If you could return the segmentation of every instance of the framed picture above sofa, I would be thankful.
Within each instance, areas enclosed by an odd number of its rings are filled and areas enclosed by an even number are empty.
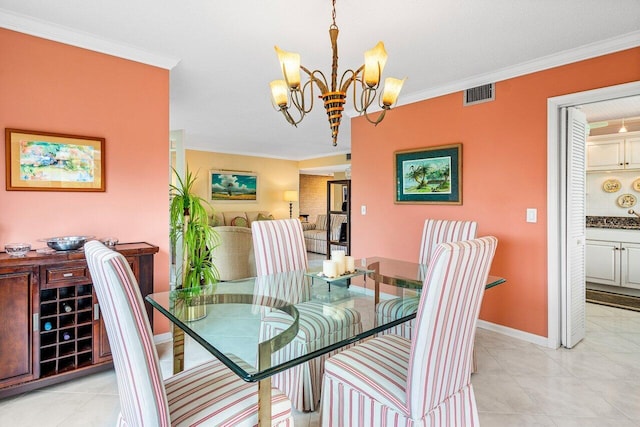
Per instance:
[[[256,173],[250,172],[231,171],[219,170],[209,170],[209,197],[210,201],[219,202],[258,202],[258,177]]]

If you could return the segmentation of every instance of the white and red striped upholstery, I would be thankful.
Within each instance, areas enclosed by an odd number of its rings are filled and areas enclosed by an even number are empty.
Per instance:
[[[432,255],[438,244],[446,242],[454,242],[466,240],[475,239],[477,231],[477,223],[474,221],[460,221],[427,219],[424,224],[418,262],[419,264],[428,265]],[[419,297],[411,298],[383,300],[376,308],[376,312],[378,324],[386,323],[404,316],[404,315],[414,313],[419,301]],[[400,335],[406,338],[411,339],[412,330],[415,322],[412,320],[391,328],[383,333],[391,333]],[[424,281],[424,276],[419,278]]]
[[[412,340],[391,334],[379,336],[342,352],[326,361],[321,416],[322,426],[358,425],[363,426],[412,426],[471,427],[479,425],[477,410],[473,388],[470,380],[472,351],[477,321],[487,278],[497,244],[496,237],[484,237],[479,239],[457,242],[443,243],[434,251],[424,284],[416,319],[415,334]]]
[[[260,276],[289,271],[307,269],[308,263],[301,222],[297,219],[280,219],[282,220],[253,221],[251,225],[257,276]]]
[[[112,352],[117,377],[121,411],[118,422],[118,426],[137,426],[159,427],[205,425],[218,426],[255,426],[258,420],[258,390],[256,384],[244,382],[217,360],[211,361],[182,372],[164,381],[161,375],[152,333],[137,283],[128,263],[122,255],[107,248],[96,240],[85,244],[85,253],[106,328]],[[272,389],[272,425],[293,426],[291,403],[285,395],[276,389]]]
[[[445,242],[454,242],[475,239],[477,232],[477,223],[474,221],[463,221],[441,220],[427,219],[424,224],[422,238],[420,253],[418,261],[419,264],[429,264],[431,258],[438,244]]]
[[[281,299],[291,297],[290,303],[295,305],[299,312],[299,331],[293,342],[272,355],[272,363],[278,363],[298,357],[330,344],[353,336],[362,331],[362,324],[359,312],[350,308],[334,307],[302,298],[310,295],[308,278],[302,277],[290,285],[296,288],[290,292],[272,287],[281,286],[301,272],[307,271],[308,263],[301,223],[298,219],[277,220],[253,222],[252,227],[257,274],[255,291],[266,295],[255,295],[254,299],[258,302],[261,298],[277,296]],[[294,407],[302,411],[314,411],[319,403],[322,377],[324,370],[324,362],[333,352],[296,366],[272,377],[272,383],[289,397]],[[274,309],[265,313],[261,326],[261,339],[266,339],[279,334],[290,325],[290,317]],[[302,282],[304,288],[298,289]]]

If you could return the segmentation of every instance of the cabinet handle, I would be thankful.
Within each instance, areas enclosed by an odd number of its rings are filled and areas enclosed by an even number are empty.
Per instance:
[[[620,166],[623,166],[625,164],[623,163],[619,163]]]
[[[614,247],[613,249],[614,251],[618,251],[620,249],[618,247]]]
[[[34,332],[38,332],[39,330],[39,313],[34,313],[32,317],[33,317],[33,330]]]
[[[625,249],[625,247],[620,248],[621,251],[624,251]]]
[[[625,165],[629,165],[629,162],[625,162]]]
[[[97,303],[95,304],[94,305],[94,320],[96,320],[96,321],[100,319],[99,306],[99,304]]]
[[[64,272],[63,277],[73,277],[73,273],[65,273]]]

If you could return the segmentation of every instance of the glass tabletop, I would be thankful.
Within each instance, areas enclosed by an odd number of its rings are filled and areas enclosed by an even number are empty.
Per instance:
[[[175,324],[174,331],[187,334],[246,381],[259,381],[279,372],[407,321],[415,317],[415,311],[402,313],[401,318],[387,319],[376,315],[376,307],[379,301],[396,298],[401,302],[419,297],[426,268],[419,264],[377,257],[357,260],[358,269],[367,270],[343,280],[312,280],[313,271],[303,270],[219,283],[194,295],[180,290],[150,294],[145,299]],[[342,328],[336,339],[316,337],[313,345],[295,347],[306,349],[295,351],[278,351],[304,335],[320,334],[316,328],[318,324],[331,324],[333,328]],[[487,288],[503,283],[504,279],[490,275],[487,281]]]

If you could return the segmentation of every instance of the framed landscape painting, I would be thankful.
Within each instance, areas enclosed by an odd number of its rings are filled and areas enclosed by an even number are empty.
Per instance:
[[[439,146],[406,151],[395,151],[395,169],[396,191],[395,203],[420,203],[443,204],[462,204],[462,144]]]
[[[257,173],[219,170],[211,170],[209,174],[209,192],[210,200],[214,202],[224,201],[237,202],[257,202],[258,178]]]
[[[105,192],[105,138],[12,129],[5,129],[6,167],[6,190],[63,191]]]

